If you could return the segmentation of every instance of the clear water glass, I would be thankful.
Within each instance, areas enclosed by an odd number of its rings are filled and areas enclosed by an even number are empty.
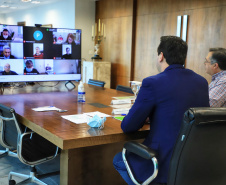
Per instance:
[[[136,98],[140,88],[140,85],[133,83],[131,84],[131,88],[134,94],[136,100]]]

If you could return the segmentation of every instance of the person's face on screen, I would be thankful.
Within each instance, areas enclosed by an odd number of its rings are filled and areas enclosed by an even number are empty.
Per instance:
[[[73,38],[69,37],[68,38],[68,42],[70,45],[73,41]]]
[[[40,53],[40,48],[38,47],[36,47],[36,54],[39,55]]]
[[[33,64],[31,62],[30,64],[26,64],[26,68],[31,69],[33,68]]]
[[[6,40],[8,37],[8,31],[3,31],[3,36]]]
[[[9,57],[11,52],[10,49],[6,49],[3,51],[3,55],[6,57]]]
[[[5,72],[8,72],[6,73],[10,72],[10,65],[9,64],[5,64],[4,68]]]
[[[70,49],[68,47],[66,50],[66,54],[70,54]]]

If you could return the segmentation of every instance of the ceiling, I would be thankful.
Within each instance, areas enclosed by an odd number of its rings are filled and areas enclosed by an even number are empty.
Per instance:
[[[2,14],[14,12],[20,10],[22,10],[32,8],[39,6],[41,6],[45,4],[48,4],[53,3],[59,1],[63,1],[61,0],[26,0],[30,2],[22,2],[22,0],[0,0],[0,14]],[[38,1],[41,3],[36,4],[33,2],[37,2]],[[65,1],[67,0],[63,0]]]

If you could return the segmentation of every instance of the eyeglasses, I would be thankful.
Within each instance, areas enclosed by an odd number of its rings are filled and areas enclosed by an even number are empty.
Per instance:
[[[4,66],[4,68],[10,68],[10,66]]]
[[[205,58],[204,64],[208,63],[212,63],[210,62],[206,59]]]

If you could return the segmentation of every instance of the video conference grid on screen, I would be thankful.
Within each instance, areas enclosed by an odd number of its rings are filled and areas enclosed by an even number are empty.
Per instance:
[[[33,27],[9,25],[0,25],[0,33],[1,31],[0,40],[0,82],[27,81],[41,81],[58,80],[60,76],[62,76],[62,80],[81,80],[81,30],[77,29],[63,29],[53,28]],[[51,77],[48,75],[61,75],[56,77]],[[40,74],[45,76],[41,78]],[[8,75],[3,77],[2,75]],[[11,76],[13,75],[19,75],[17,76]]]

